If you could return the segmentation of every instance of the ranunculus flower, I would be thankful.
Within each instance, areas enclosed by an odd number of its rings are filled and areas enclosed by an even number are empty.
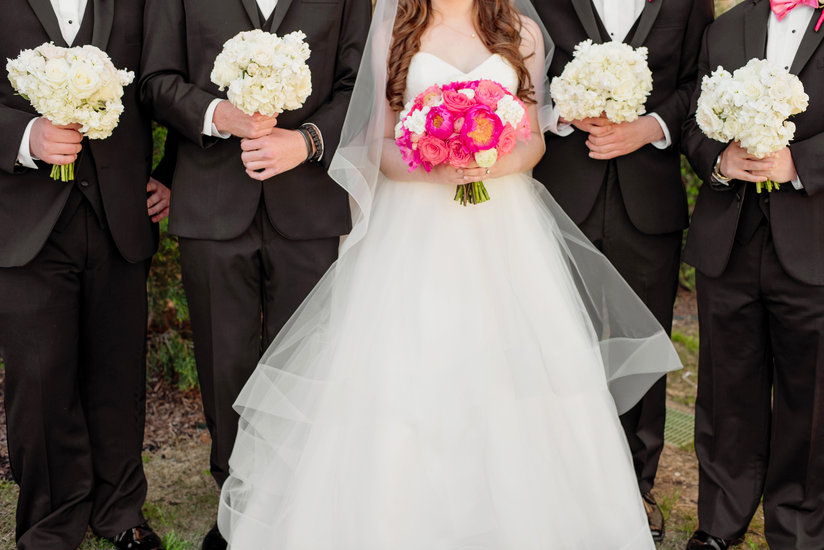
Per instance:
[[[470,152],[475,152],[494,148],[503,129],[503,124],[500,118],[489,108],[483,105],[477,105],[466,112],[460,134],[464,145]]]
[[[443,94],[443,105],[447,107],[453,114],[462,114],[475,105],[475,101],[464,94],[453,90],[446,90]]]
[[[510,125],[506,125],[501,132],[497,147],[498,153],[500,155],[505,155],[510,153],[514,148],[517,142],[517,137],[515,129]]]
[[[505,93],[500,84],[489,80],[481,80],[478,85],[475,91],[476,92],[475,99],[480,103],[489,107],[493,110],[497,108],[497,103],[505,94]]]
[[[444,141],[429,135],[425,135],[418,140],[417,148],[423,161],[427,162],[433,165],[438,165],[446,161],[449,155],[449,151]]]
[[[444,106],[432,107],[427,115],[426,120],[426,131],[431,135],[439,139],[445,140],[453,134],[454,121],[454,117],[450,111]]]
[[[498,156],[498,153],[496,149],[492,148],[487,150],[475,152],[474,157],[475,161],[480,167],[489,168],[493,166],[497,160]]]
[[[468,166],[473,159],[472,155],[465,147],[460,136],[452,136],[446,143],[449,153],[448,161],[450,165],[456,168],[464,168]]]

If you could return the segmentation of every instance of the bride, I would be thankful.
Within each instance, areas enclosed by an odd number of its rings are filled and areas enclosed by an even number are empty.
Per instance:
[[[551,44],[528,1],[492,0],[379,0],[339,148],[329,172],[353,197],[354,229],[341,248],[340,258],[275,340],[236,402],[241,426],[231,460],[231,476],[222,490],[218,523],[231,548],[293,550],[641,550],[654,548],[618,415],[636,402],[659,376],[680,366],[665,332],[609,264],[587,241],[530,173],[544,151],[540,123]],[[481,78],[497,81],[528,103],[533,136],[490,169],[437,167],[429,173],[409,172],[393,140],[393,129],[403,105],[431,85]],[[454,201],[455,185],[483,178],[492,200],[464,208]]]

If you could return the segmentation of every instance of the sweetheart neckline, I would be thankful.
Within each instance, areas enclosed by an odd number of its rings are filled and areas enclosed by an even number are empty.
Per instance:
[[[474,68],[467,72],[464,71],[437,55],[429,52],[423,51],[418,51],[415,55],[425,54],[438,60],[444,64],[466,76],[476,71],[482,67],[487,63],[493,58],[500,55],[496,53],[491,54]]]

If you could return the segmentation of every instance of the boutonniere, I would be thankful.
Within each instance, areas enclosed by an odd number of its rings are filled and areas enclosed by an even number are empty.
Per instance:
[[[824,13],[823,11],[815,27],[815,32],[818,32],[824,22]],[[824,8],[824,1],[820,0],[819,0],[818,5],[818,9]]]

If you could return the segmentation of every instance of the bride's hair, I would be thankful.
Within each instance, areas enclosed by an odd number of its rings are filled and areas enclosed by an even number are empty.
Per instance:
[[[479,37],[489,51],[504,58],[516,71],[519,81],[518,97],[527,103],[534,103],[534,88],[520,48],[522,41],[522,21],[520,15],[509,0],[474,0],[474,15]],[[399,0],[388,64],[386,95],[393,110],[400,111],[404,108],[403,98],[410,62],[415,53],[419,52],[421,38],[432,19],[431,0]]]

